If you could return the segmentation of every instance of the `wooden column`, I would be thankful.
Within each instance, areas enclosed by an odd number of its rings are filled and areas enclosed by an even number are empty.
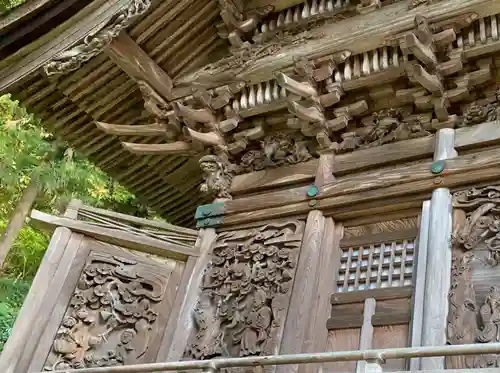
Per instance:
[[[446,344],[446,329],[448,309],[448,295],[450,284],[452,253],[451,243],[452,223],[452,197],[448,188],[438,188],[433,191],[430,206],[430,210],[425,285],[422,331],[422,346],[440,346]],[[457,154],[454,148],[454,129],[440,129],[436,138],[434,160],[438,161],[455,157]],[[421,370],[444,369],[444,357],[439,357],[421,359]]]
[[[413,311],[411,326],[411,347],[417,347],[422,346],[422,331],[425,291],[425,282],[427,259],[428,238],[429,231],[430,209],[431,200],[423,202],[422,210],[420,220],[419,235],[417,241],[416,272],[415,270],[414,275]],[[420,370],[421,358],[414,358],[410,360],[410,370]]]
[[[60,264],[65,256],[71,258],[75,255],[78,249],[81,236],[76,234],[78,243],[68,246],[73,231],[65,227],[57,227],[54,232],[33,282],[37,286],[31,286],[13,327],[13,333],[9,338],[0,357],[0,371],[7,373],[23,372],[21,364],[29,365],[32,354],[43,331],[43,328],[32,327],[36,325],[44,325],[52,311],[46,306],[47,294],[51,293],[53,297],[58,295],[57,286],[54,282],[54,276]],[[74,200],[69,205],[64,216],[73,219],[77,218],[80,201]]]
[[[374,329],[372,323],[372,317],[375,313],[376,307],[376,302],[375,298],[368,298],[364,300],[363,322],[360,333],[360,339],[359,350],[368,350],[373,349],[373,335]],[[369,363],[365,361],[358,361],[356,367],[356,373],[367,373],[368,371],[372,372],[374,371],[372,362]]]
[[[184,289],[187,289],[185,293],[179,291],[171,313],[176,316],[170,318],[162,343],[166,346],[164,350],[159,352],[157,359],[159,361],[178,361],[182,359],[188,339],[192,332],[194,327],[193,316],[193,310],[196,306],[206,267],[210,260],[210,256],[212,248],[216,240],[217,235],[214,228],[200,229],[198,242],[200,255],[194,264],[192,269],[186,272],[186,276],[181,280],[181,284]]]
[[[317,210],[311,210],[308,215],[302,242],[289,309],[286,321],[280,350],[280,354],[287,354],[326,351],[327,347],[328,332],[326,324],[330,310],[330,297],[336,287],[335,281],[339,270],[341,253],[339,245],[343,230],[341,224],[336,224],[332,218],[324,217],[322,212]],[[333,170],[334,159],[332,154],[325,154],[320,157],[314,185],[319,188],[320,194],[323,186],[334,181]],[[278,366],[276,371],[280,373],[291,372],[309,373],[316,372],[320,366],[313,364],[297,366]]]

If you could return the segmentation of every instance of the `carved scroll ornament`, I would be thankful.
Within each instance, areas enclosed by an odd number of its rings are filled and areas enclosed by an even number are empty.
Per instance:
[[[93,252],[88,258],[61,324],[44,367],[45,371],[51,371],[130,364],[140,362],[146,353],[155,331],[159,304],[163,298],[167,280],[152,273],[149,267],[129,259]]]
[[[500,203],[500,187],[494,186],[488,186],[481,188],[473,188],[455,193],[453,197],[453,207],[466,211],[466,220],[454,230],[452,240],[454,251],[451,284],[449,295],[450,307],[448,317],[447,330],[448,344],[457,344],[500,342],[500,288],[496,286],[491,287],[488,295],[482,305],[478,306],[471,276],[471,262],[477,258],[484,266],[497,266],[500,259],[499,251],[500,247],[500,225],[498,204]],[[500,355],[479,355],[477,356],[460,356],[449,358],[453,368],[473,368],[500,367]],[[484,260],[478,257],[478,251],[487,250],[487,256]]]
[[[151,0],[131,0],[128,6],[115,15],[111,21],[105,27],[94,34],[88,36],[79,44],[74,46],[58,55],[44,66],[44,71],[46,75],[64,74],[78,69],[84,63],[101,53],[122,30],[126,28],[137,18],[147,12],[151,4]]]
[[[261,355],[276,353],[288,306],[303,229],[303,223],[296,221],[267,225],[259,229],[228,232],[221,233],[213,250],[211,261],[206,271],[199,301],[193,315],[197,331],[191,337],[185,352],[185,357],[195,359],[208,359],[220,356],[238,356]]]
[[[260,149],[251,150],[245,153],[241,158],[236,170],[238,174],[251,172],[269,168],[278,167],[289,164],[294,164],[307,161],[312,158],[307,146],[307,141],[302,135],[294,135],[287,133],[279,133],[266,136],[260,143]]]
[[[453,199],[453,206],[466,211],[467,215],[465,223],[454,233],[453,238],[455,246],[467,251],[477,249],[482,245],[487,249],[489,254],[487,259],[488,265],[497,265],[500,260],[500,219],[498,218],[500,211],[500,186],[489,186],[481,188],[473,188],[455,193]]]

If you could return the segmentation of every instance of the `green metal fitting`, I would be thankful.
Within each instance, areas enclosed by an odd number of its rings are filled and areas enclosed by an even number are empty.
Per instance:
[[[434,174],[439,174],[443,172],[445,168],[445,162],[444,160],[440,160],[435,162],[431,165],[431,172]]]
[[[195,219],[197,223],[197,228],[201,228],[214,227],[223,224],[224,220],[224,202],[217,202],[210,204],[202,205],[197,208],[195,215]]]
[[[307,190],[307,196],[311,198],[316,197],[319,193],[319,188],[315,185],[313,184],[309,186]]]

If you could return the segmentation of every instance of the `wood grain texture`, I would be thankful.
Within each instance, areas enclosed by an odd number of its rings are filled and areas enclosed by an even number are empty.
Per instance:
[[[310,328],[315,326],[311,319],[316,310],[314,307],[317,301],[316,292],[319,282],[318,269],[321,264],[322,250],[322,243],[325,232],[325,219],[320,211],[311,211],[308,215],[302,241],[292,292],[290,303],[284,328],[280,350],[280,354],[284,354],[299,353],[310,348],[308,345],[311,331]],[[298,365],[292,366],[279,366],[275,369],[277,373],[282,373],[292,371],[298,371]]]
[[[33,371],[42,371],[44,363],[53,341],[55,333],[61,321],[66,309],[69,298],[64,301],[60,298],[64,290],[69,286],[73,290],[89,251],[81,248],[84,242],[84,237],[82,234],[72,233],[56,271],[51,279],[50,290],[45,293],[43,299],[43,306],[38,310],[33,324],[40,326],[37,328],[31,328],[30,334],[26,340],[32,342],[31,346],[24,349],[23,353],[25,357],[29,356],[29,359],[23,358],[16,368],[16,372]],[[72,265],[75,261],[81,263],[81,266],[76,268]]]
[[[309,324],[306,330],[304,347],[301,352],[327,352],[328,329],[325,326],[325,321],[329,317],[330,301],[330,294],[335,291],[335,286],[339,271],[341,251],[339,245],[342,238],[343,230],[341,223],[335,223],[332,218],[326,218],[323,231],[323,237],[321,245],[320,262],[317,269],[316,280],[315,297]],[[320,366],[313,364],[299,366],[299,373],[312,373],[318,370]]]
[[[179,316],[175,325],[169,325],[170,332],[168,352],[162,351],[160,356],[166,356],[166,361],[177,361],[182,359],[188,339],[194,328],[194,323],[192,317],[193,310],[196,305],[206,267],[210,260],[211,251],[216,239],[216,234],[214,228],[200,229],[199,241],[197,248],[200,254],[196,261],[190,274],[189,279],[185,278],[183,284],[186,290],[182,299],[180,306],[178,300],[174,310]]]
[[[413,239],[417,236],[418,230],[413,228],[390,232],[385,232],[374,234],[368,234],[361,236],[357,236],[343,239],[341,243],[341,247],[361,246],[365,245],[374,244],[385,243],[393,241],[400,241],[406,239]]]
[[[199,70],[178,80],[178,84],[189,85],[195,82],[204,83],[210,86],[216,86],[218,81],[241,80],[251,83],[256,83],[270,79],[275,71],[284,69],[294,64],[294,56],[306,55],[311,59],[317,58],[347,49],[354,55],[359,53],[386,45],[388,36],[393,36],[408,31],[414,27],[414,17],[418,10],[408,10],[408,5],[403,1],[378,10],[375,16],[371,13],[344,20],[343,22],[328,24],[315,30],[317,34],[328,35],[326,37],[288,48],[287,52],[264,57],[256,60],[237,70],[221,71]],[[480,17],[500,12],[500,5],[492,6],[491,2],[484,0],[470,0],[465,2],[460,0],[451,0],[435,3],[426,7],[426,17],[435,21],[441,21],[468,12],[475,12]]]
[[[380,187],[387,191],[391,187],[401,187],[404,183],[422,182],[426,180],[435,179],[436,175],[431,172],[432,162],[409,163],[410,164],[376,170],[339,178],[333,182],[322,187],[320,193],[317,197],[320,204],[326,199],[338,196],[345,197],[350,194],[361,193],[365,191],[373,192]],[[225,213],[230,214],[296,203],[307,200],[307,187],[305,186],[236,199],[225,203]],[[500,165],[500,149],[493,149],[478,153],[465,155],[445,161],[444,180],[452,175],[457,175],[481,169]],[[408,184],[405,195],[410,190],[418,192]]]
[[[393,325],[391,326],[380,326],[374,328],[373,341],[373,349],[378,349],[404,347],[408,347],[408,325]],[[387,360],[385,364],[382,365],[384,373],[386,371],[390,372],[405,370],[407,364],[405,359],[396,359],[392,360]]]
[[[45,306],[44,297],[49,290],[60,261],[71,236],[71,232],[68,228],[60,227],[55,230],[42,261],[21,309],[16,319],[11,336],[8,339],[0,356],[0,371],[8,373],[17,373],[16,366],[21,358],[29,355],[24,355],[24,349],[33,349],[40,335],[33,335],[31,324],[25,321],[36,319],[40,309]],[[32,337],[34,341],[28,341],[28,336]]]
[[[102,241],[140,251],[183,261],[187,260],[187,256],[197,256],[198,254],[195,248],[190,248],[175,244],[166,242],[152,237],[142,236],[120,230],[119,237],[116,233],[116,230],[109,228],[92,225],[85,222],[61,217],[52,216],[33,209],[31,218],[43,227],[47,229],[59,226],[63,226],[71,229],[72,231],[82,233]]]
[[[368,235],[373,235],[382,233],[387,232],[393,232],[403,230],[413,229],[417,229],[418,225],[418,220],[416,216],[411,218],[389,220],[376,223],[357,226],[351,226],[344,229],[343,240]]]
[[[355,328],[353,329],[335,330],[329,331],[327,345],[328,351],[341,351],[358,350],[360,341],[360,328]],[[323,364],[323,370],[329,372],[354,372],[356,365],[356,361],[351,361],[349,362],[341,362],[327,363]]]
[[[8,58],[4,59],[0,64],[0,92],[4,92],[9,87],[24,78],[38,69],[56,55],[60,53],[93,32],[98,27],[110,19],[111,17],[128,4],[128,0],[100,0],[90,4],[69,20],[53,29],[35,42],[20,50]]]
[[[438,346],[446,344],[446,333],[448,302],[448,292],[450,287],[452,254],[451,244],[452,222],[452,196],[447,188],[439,188],[434,191],[431,199],[427,255],[422,336],[422,346]],[[421,369],[444,369],[444,358],[440,357],[422,358],[421,363]]]
[[[410,327],[410,346],[415,347],[422,346],[422,334],[425,292],[425,285],[427,260],[428,237],[430,225],[430,201],[424,201],[422,207],[419,224],[419,234],[417,239],[414,272],[413,278],[414,288],[412,299],[412,315]],[[420,370],[421,358],[412,358],[410,361],[410,370]]]
[[[173,98],[172,91],[173,84],[171,79],[163,69],[157,65],[155,61],[150,58],[128,34],[122,32],[119,36],[112,41],[105,52],[126,74],[136,81],[145,81],[161,95],[165,98],[170,100]]]

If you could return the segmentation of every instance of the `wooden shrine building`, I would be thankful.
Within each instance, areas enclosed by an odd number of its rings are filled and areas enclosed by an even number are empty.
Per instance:
[[[43,125],[150,205],[168,224],[96,209],[74,201],[63,216],[54,217],[34,210],[32,219],[55,233],[10,338],[0,358],[0,373],[19,373],[78,370],[85,373],[160,371],[160,365],[136,365],[193,360],[206,371],[253,371],[238,364],[263,365],[255,370],[277,373],[420,371],[438,372],[443,370],[497,372],[500,367],[500,20],[500,0],[31,0],[0,17],[0,92],[9,93],[43,121]],[[259,358],[263,356],[338,352],[336,359],[307,358],[316,364],[286,365]]]

